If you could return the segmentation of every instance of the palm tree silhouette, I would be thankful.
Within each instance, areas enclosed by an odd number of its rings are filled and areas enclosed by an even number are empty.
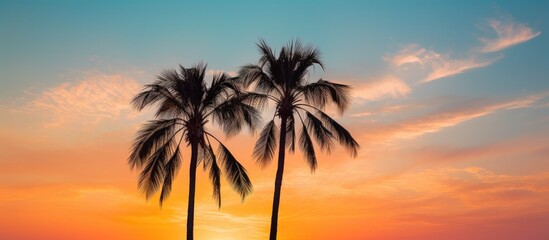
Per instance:
[[[189,174],[189,186],[187,224],[187,239],[193,239],[195,189],[197,164],[202,162],[205,170],[208,169],[213,186],[213,197],[221,207],[220,185],[221,165],[231,186],[241,195],[242,199],[252,191],[252,185],[244,168],[222,142],[208,131],[206,124],[211,119],[216,124],[220,125],[223,131],[229,136],[239,132],[244,126],[255,129],[260,121],[260,113],[254,106],[261,104],[263,100],[254,93],[244,93],[240,91],[235,81],[225,74],[215,74],[210,86],[205,81],[206,64],[199,64],[190,68],[180,67],[179,71],[175,70],[163,71],[154,83],[146,85],[144,89],[132,99],[132,105],[140,111],[147,107],[156,107],[155,119],[148,122],[142,127],[135,138],[129,159],[130,169],[141,169],[138,186],[145,194],[147,199],[161,188],[160,199],[160,205],[169,196],[174,179],[181,165],[180,147],[183,140],[191,149],[191,154]],[[211,139],[218,142],[219,147],[217,157],[213,150]]]
[[[261,54],[258,64],[245,65],[239,69],[239,81],[243,83],[244,87],[252,87],[254,91],[273,101],[276,107],[273,118],[264,127],[257,141],[252,155],[260,165],[264,166],[270,162],[277,146],[276,139],[278,134],[278,161],[273,202],[270,235],[271,240],[276,239],[278,220],[278,216],[286,148],[291,152],[295,151],[296,137],[296,122],[303,124],[297,141],[311,170],[315,170],[317,166],[317,159],[311,136],[312,135],[322,150],[329,153],[336,140],[350,151],[352,156],[356,156],[359,145],[353,138],[349,132],[322,110],[333,103],[341,115],[347,109],[350,103],[350,87],[346,85],[335,83],[321,79],[314,82],[308,82],[307,78],[309,69],[315,65],[323,66],[317,49],[310,46],[305,46],[299,41],[290,41],[286,46],[282,48],[277,57],[265,41],[261,40],[257,45]],[[275,116],[281,121],[278,127],[275,121]]]

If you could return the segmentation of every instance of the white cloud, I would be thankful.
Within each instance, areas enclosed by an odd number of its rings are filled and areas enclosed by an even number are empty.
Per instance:
[[[512,46],[518,44],[528,41],[540,35],[542,33],[539,31],[535,31],[531,28],[521,23],[514,22],[509,20],[502,21],[498,20],[490,19],[488,22],[489,26],[496,32],[497,36],[496,38],[479,38],[483,43],[482,52],[496,52]]]

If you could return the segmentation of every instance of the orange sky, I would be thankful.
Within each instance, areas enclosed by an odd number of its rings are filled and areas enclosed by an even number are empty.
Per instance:
[[[363,147],[354,160],[339,148],[331,156],[321,155],[318,170],[312,175],[298,153],[288,158],[282,193],[279,237],[283,239],[461,239],[464,234],[482,239],[489,238],[510,239],[547,234],[549,188],[547,129],[537,133],[468,146],[448,147],[432,139],[441,136],[459,138],[463,134],[480,131],[488,115],[525,111],[545,96],[528,96],[523,98],[472,105],[413,116],[390,123],[356,121],[365,117],[342,119]],[[72,99],[72,92],[78,90],[80,95],[97,93],[108,82],[114,90],[136,89],[137,83],[129,76],[87,73],[77,84],[62,84],[34,95],[18,108],[4,107],[7,114],[1,120],[0,150],[0,206],[4,215],[0,220],[0,236],[4,239],[81,239],[181,239],[184,235],[188,167],[182,168],[171,197],[161,210],[155,198],[148,201],[136,190],[136,173],[129,172],[126,162],[130,143],[139,123],[150,117],[149,113],[139,114],[128,109],[127,99],[116,92],[106,93],[89,103],[86,99]],[[228,145],[249,171],[254,184],[254,192],[243,204],[226,183],[222,187],[222,208],[218,210],[211,196],[211,188],[207,175],[199,171],[196,216],[196,239],[259,239],[267,237],[273,189],[274,165],[262,170],[250,159],[254,137],[247,133],[225,140]],[[393,107],[391,111],[401,112],[410,109],[421,109],[421,106]],[[48,108],[53,103],[60,106],[55,112]],[[375,114],[386,114],[387,110],[379,108]],[[94,114],[108,111],[117,113],[109,115]],[[88,106],[88,111],[73,110]],[[58,98],[74,100],[60,102]],[[182,156],[188,161],[188,151]],[[458,133],[451,133],[454,128],[459,129]]]
[[[547,40],[549,3],[541,1],[406,1],[303,1],[233,1],[229,3],[209,1],[144,2],[98,1],[0,1],[0,240],[149,239],[183,239],[185,235],[189,154],[187,150],[171,196],[160,209],[157,196],[147,201],[137,189],[137,173],[130,171],[126,162],[133,137],[141,124],[152,117],[151,112],[134,112],[129,105],[130,100],[144,84],[150,83],[160,71],[180,64],[190,66],[203,60],[208,63],[208,80],[216,70],[233,74],[244,64],[257,62],[259,56],[254,42],[261,36],[276,50],[289,40],[298,38],[319,48],[326,68],[310,72],[311,81],[320,78],[352,85],[352,105],[343,117],[335,116],[353,135],[362,147],[355,159],[339,147],[329,155],[318,152],[319,166],[312,174],[299,153],[287,156],[280,208],[278,236],[280,240],[447,239],[549,239],[549,58]],[[222,182],[222,208],[217,208],[207,174],[199,170],[195,215],[195,239],[267,239],[269,227],[276,165],[272,164],[261,170],[251,158],[255,137],[246,132],[224,141],[248,171],[254,186],[254,192],[242,203],[226,182]]]

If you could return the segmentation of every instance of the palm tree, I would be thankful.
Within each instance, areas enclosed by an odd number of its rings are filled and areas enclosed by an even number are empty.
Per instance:
[[[282,48],[277,57],[269,46],[261,39],[258,45],[261,56],[258,64],[244,65],[239,71],[239,80],[246,88],[250,87],[259,94],[273,101],[276,107],[272,120],[267,123],[262,130],[254,148],[253,156],[260,165],[264,166],[271,161],[278,141],[278,161],[273,202],[270,235],[271,240],[276,239],[279,207],[286,149],[290,152],[294,152],[297,141],[312,172],[317,168],[317,159],[312,137],[316,140],[321,149],[329,153],[336,141],[350,150],[352,157],[356,156],[359,145],[345,128],[324,112],[325,108],[333,104],[341,115],[347,109],[350,103],[350,90],[349,86],[320,79],[311,83],[307,79],[309,69],[317,64],[323,69],[318,50],[310,46],[305,46],[299,41],[290,41],[286,46]],[[299,134],[299,139],[296,140],[296,127],[301,122],[301,130]],[[279,119],[279,126],[275,122],[275,118]]]
[[[143,191],[147,199],[161,189],[159,200],[161,206],[169,195],[172,187],[172,183],[181,165],[180,145],[184,141],[191,149],[191,153],[189,173],[189,186],[187,224],[187,239],[193,239],[194,211],[196,172],[197,165],[202,162],[205,170],[209,170],[209,176],[213,185],[213,197],[221,207],[220,185],[221,165],[231,186],[241,195],[242,199],[252,191],[252,185],[244,168],[222,142],[208,131],[206,125],[210,119],[216,124],[220,125],[223,131],[229,136],[233,135],[246,126],[254,130],[260,121],[260,113],[254,106],[259,104],[263,101],[252,93],[244,93],[240,91],[235,81],[225,74],[215,74],[209,87],[205,81],[206,66],[202,63],[190,68],[180,67],[179,71],[175,70],[163,71],[154,83],[146,85],[144,89],[133,98],[132,105],[140,111],[147,107],[156,107],[155,119],[149,121],[141,128],[136,137],[128,160],[131,169],[141,169],[138,184],[139,189]],[[219,146],[217,156],[214,152],[211,141],[216,140]]]

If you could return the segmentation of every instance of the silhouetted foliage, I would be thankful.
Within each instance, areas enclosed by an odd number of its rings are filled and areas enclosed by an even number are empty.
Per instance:
[[[253,155],[259,165],[264,166],[272,160],[278,139],[279,154],[271,223],[270,239],[276,239],[280,192],[284,167],[285,149],[294,152],[296,142],[301,150],[307,163],[313,172],[317,166],[317,159],[313,139],[320,145],[320,149],[328,153],[332,150],[334,143],[338,142],[349,150],[352,156],[356,156],[359,145],[354,139],[349,132],[323,111],[326,107],[333,106],[342,114],[350,106],[350,86],[344,85],[321,79],[310,83],[307,77],[311,67],[318,65],[323,69],[319,51],[315,48],[303,45],[300,41],[291,41],[276,54],[262,39],[257,45],[261,55],[258,64],[245,65],[240,68],[238,80],[246,88],[250,88],[257,94],[258,98],[268,99],[275,103],[275,112],[272,120],[265,125],[256,143]],[[302,123],[298,141],[296,141],[296,123]],[[275,124],[275,117],[280,121],[280,128]]]
[[[221,207],[220,180],[222,169],[229,183],[243,199],[252,191],[252,184],[244,168],[227,148],[217,138],[212,135],[206,127],[210,118],[214,124],[219,125],[226,135],[233,135],[246,127],[254,131],[261,120],[260,114],[256,107],[262,107],[266,101],[259,94],[241,92],[236,81],[225,74],[215,74],[210,85],[205,82],[206,67],[203,63],[190,68],[180,66],[178,70],[167,70],[162,72],[152,84],[148,84],[132,101],[132,105],[140,111],[147,107],[155,107],[155,119],[151,120],[141,127],[135,138],[128,162],[131,169],[137,169],[141,171],[139,176],[138,187],[144,192],[147,199],[161,189],[159,200],[161,206],[171,192],[173,182],[182,163],[180,149],[182,142],[191,147],[189,202],[187,229],[187,238],[192,240],[194,208],[195,174],[197,165],[202,161],[204,169],[208,171],[213,187],[213,197]],[[219,150],[216,157],[210,139],[217,141]]]

